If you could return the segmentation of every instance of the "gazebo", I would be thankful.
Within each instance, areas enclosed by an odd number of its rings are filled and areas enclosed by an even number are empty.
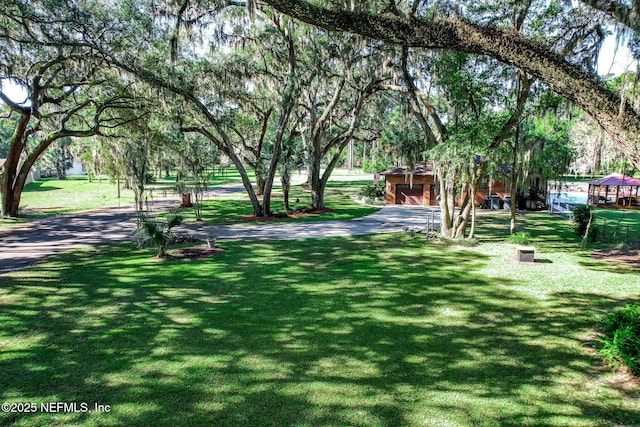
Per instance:
[[[640,179],[636,179],[631,177],[618,174],[611,174],[601,179],[589,182],[588,196],[587,203],[594,206],[627,207],[636,207],[640,206],[639,188],[640,188]]]

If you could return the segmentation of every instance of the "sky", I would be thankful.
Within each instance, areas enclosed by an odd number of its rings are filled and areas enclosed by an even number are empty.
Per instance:
[[[598,75],[603,76],[610,74],[620,75],[626,71],[635,70],[636,68],[636,63],[631,56],[626,44],[619,46],[616,52],[616,42],[615,37],[612,35],[606,38],[600,52],[598,64]]]

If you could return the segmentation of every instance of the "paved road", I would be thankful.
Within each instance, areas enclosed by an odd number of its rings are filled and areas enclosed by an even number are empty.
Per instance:
[[[196,224],[186,224],[182,229],[195,233],[197,237],[204,238],[210,233],[219,240],[290,240],[297,239],[387,233],[401,231],[407,227],[424,227],[433,214],[436,224],[439,224],[439,210],[435,208],[411,206],[403,206],[395,205],[384,207],[377,212],[365,217],[350,220],[284,223],[243,224],[223,226],[200,226]]]
[[[20,269],[36,261],[81,245],[124,241],[132,239],[135,231],[135,213],[133,207],[129,206],[60,216],[39,220],[19,228],[0,231],[0,274]],[[420,207],[388,206],[369,216],[353,220],[292,223],[245,224],[225,226],[202,226],[198,224],[185,224],[181,230],[194,233],[203,240],[207,235],[214,235],[219,240],[279,240],[383,233],[400,231],[407,226],[423,227],[434,211],[437,224],[437,212],[432,208]],[[159,202],[155,210],[170,207],[166,202]]]

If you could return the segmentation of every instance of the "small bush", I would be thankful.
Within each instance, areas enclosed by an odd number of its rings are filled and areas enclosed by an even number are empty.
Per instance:
[[[157,258],[162,258],[166,256],[165,248],[171,243],[173,235],[171,231],[174,227],[181,225],[185,221],[185,217],[180,211],[173,211],[168,214],[166,223],[158,222],[155,217],[141,214],[138,219],[139,224],[136,233],[137,242],[139,247],[148,246],[158,248]]]
[[[376,198],[381,198],[385,197],[385,189],[383,185],[377,184],[371,184],[362,188],[359,194],[361,196],[375,199]]]
[[[144,180],[145,184],[151,184],[156,182],[156,178],[154,174],[151,172],[146,172]]]
[[[525,245],[530,243],[531,239],[531,237],[530,233],[526,232],[519,232],[521,233],[516,233],[509,236],[508,236],[506,240],[508,243]]]
[[[584,236],[591,216],[591,207],[587,206],[579,206],[574,209],[573,214],[576,232],[578,236]]]
[[[611,366],[616,367],[621,363],[629,367],[636,375],[640,375],[640,304],[636,303],[635,304],[626,306],[622,309],[616,310],[607,316],[604,331],[606,335],[601,341],[602,345],[600,351],[604,358]]]

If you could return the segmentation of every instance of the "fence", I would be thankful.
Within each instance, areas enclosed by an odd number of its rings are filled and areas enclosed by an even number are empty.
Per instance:
[[[596,230],[595,239],[597,242],[618,244],[623,244],[636,243],[640,241],[638,235],[634,233],[630,233],[629,224],[622,224],[618,221],[609,221],[605,218],[600,218],[594,217],[591,228]]]

